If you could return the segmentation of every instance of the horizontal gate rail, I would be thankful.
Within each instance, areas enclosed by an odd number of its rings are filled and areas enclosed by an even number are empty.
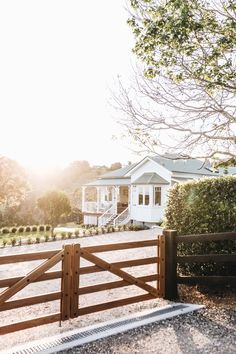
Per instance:
[[[26,262],[30,261],[46,259],[50,258],[54,256],[62,250],[60,249],[58,250],[49,251],[45,251],[30,253],[20,254],[16,254],[4,256],[0,256],[0,264],[8,264],[22,262]]]
[[[137,259],[133,260],[116,262],[110,263],[111,266],[115,266],[119,268],[126,268],[136,266],[152,264],[159,262],[159,258],[157,257],[148,257],[150,258]],[[105,270],[100,267],[95,265],[96,266],[92,266],[82,267],[80,270],[80,274],[88,274],[90,273],[101,272]]]
[[[20,322],[7,325],[0,327],[0,335],[6,334],[17,331],[31,328],[42,325],[60,321],[61,315],[60,313],[54,313],[56,314],[52,314],[41,317],[36,318]]]
[[[61,292],[51,292],[53,293],[49,293],[40,295],[35,295],[31,297],[27,297],[16,300],[9,301],[2,304],[0,308],[0,311],[4,311],[16,308],[34,305],[37,304],[48,302],[58,300],[61,298]]]
[[[95,305],[90,306],[82,308],[81,307],[78,312],[80,316],[81,315],[89,314],[114,308],[131,304],[148,300],[153,300],[153,296],[149,294],[143,294],[145,295],[140,295],[132,297],[113,301]]]
[[[79,290],[79,295],[82,295],[96,292],[123,287],[127,286],[131,286],[132,284],[124,280],[118,280],[120,281],[116,281],[107,283],[103,283],[95,285],[93,285],[85,287],[81,287]],[[146,276],[138,277],[136,278],[144,282],[150,282],[154,281],[159,280],[159,275],[157,274],[154,274]]]
[[[48,272],[43,274],[38,278],[35,280],[31,281],[32,283],[37,282],[39,282],[49,280],[58,279],[62,277],[62,271],[51,271],[53,272]],[[23,276],[19,277],[15,277],[7,278],[0,279],[0,288],[2,288],[9,287],[13,285],[24,278]]]
[[[113,251],[127,249],[144,247],[157,246],[159,241],[157,240],[145,240],[143,241],[135,241],[131,242],[119,243],[103,245],[91,246],[87,247],[83,247],[83,250],[92,253],[96,253]]]

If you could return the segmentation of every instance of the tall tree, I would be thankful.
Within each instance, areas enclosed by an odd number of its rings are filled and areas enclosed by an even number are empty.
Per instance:
[[[136,41],[134,52],[142,63],[142,70],[136,74],[136,82],[132,88],[126,89],[120,82],[120,94],[115,97],[119,107],[125,114],[122,122],[126,127],[129,133],[143,146],[154,151],[169,150],[187,155],[194,155],[198,157],[210,157],[217,156],[231,161],[235,159],[236,151],[236,105],[235,101],[236,85],[236,3],[232,0],[210,1],[196,0],[130,0],[131,6],[131,17],[128,22],[132,28]]]
[[[70,201],[65,192],[59,191],[48,191],[48,192],[44,194],[41,198],[38,199],[38,206],[44,213],[45,218],[45,222],[51,224],[51,232],[53,235],[53,229],[57,226],[60,221],[60,217],[68,215],[71,211]]]
[[[28,182],[27,180],[27,176],[23,168],[15,161],[3,156],[0,156],[0,202],[5,208],[9,207],[13,207],[19,205],[24,198],[29,188]]]

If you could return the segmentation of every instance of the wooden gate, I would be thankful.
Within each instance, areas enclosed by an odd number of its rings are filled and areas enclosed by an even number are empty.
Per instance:
[[[4,334],[12,332],[58,321],[63,321],[83,315],[113,308],[159,297],[164,297],[165,281],[165,240],[163,236],[158,236],[157,240],[138,241],[112,244],[85,247],[81,247],[80,244],[71,244],[64,245],[62,250],[40,252],[7,256],[0,256],[0,265],[21,262],[28,262],[43,259],[47,259],[43,263],[24,276],[11,278],[0,279],[0,288],[7,288],[0,293],[0,312],[51,301],[60,300],[60,311],[58,312],[24,321],[12,323],[0,327],[0,334]],[[140,288],[146,292],[145,294],[93,305],[85,307],[80,307],[79,302],[80,296],[97,292],[107,290],[130,286],[131,285]],[[141,258],[110,263],[101,258],[100,254],[104,252],[114,252],[118,250],[136,249],[142,247],[155,247],[157,252],[155,257]],[[11,297],[31,283],[56,279],[61,277],[61,287],[60,291],[12,300]],[[111,273],[121,278],[121,280],[110,282],[95,284],[83,287],[80,286],[80,277],[84,274],[96,273],[104,271]],[[130,274],[123,269],[148,264],[157,264],[156,273],[138,277]],[[46,272],[60,261],[62,265],[60,271]],[[93,264],[81,267],[81,258]],[[156,281],[156,287],[147,283]]]

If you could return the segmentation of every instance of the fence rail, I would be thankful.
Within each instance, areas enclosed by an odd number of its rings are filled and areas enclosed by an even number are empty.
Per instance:
[[[2,312],[33,305],[55,301],[60,301],[60,311],[52,314],[48,314],[44,316],[0,326],[0,334],[4,334],[58,321],[64,321],[78,316],[109,309],[116,307],[160,297],[164,297],[165,287],[165,240],[164,236],[158,236],[157,240],[150,240],[127,242],[85,247],[81,247],[80,244],[67,244],[60,250],[11,255],[12,256],[0,256],[0,266],[3,265],[21,262],[29,262],[37,260],[43,260],[41,264],[24,276],[20,276],[0,279],[0,288],[4,289],[0,294],[0,312]],[[145,293],[141,295],[116,300],[84,307],[79,307],[79,297],[85,295],[107,290],[122,288],[122,287],[135,286],[143,290]],[[134,249],[144,247],[156,247],[156,256],[144,258],[131,259],[113,262],[108,262],[101,258],[100,253],[121,250]],[[30,284],[47,280],[54,280],[61,279],[61,288],[54,292],[34,295],[12,300],[11,297]],[[96,284],[87,284],[83,287],[80,285],[81,275],[107,271],[121,278],[120,280]],[[149,265],[156,264],[156,273],[143,276],[134,276],[127,272],[126,268]],[[61,264],[61,269],[57,271],[49,271],[54,265],[59,263]],[[81,257],[93,264],[91,265],[81,266]],[[155,286],[149,284],[155,282]]]
[[[166,278],[165,293],[167,299],[174,299],[178,297],[177,288],[177,284],[186,284],[193,285],[200,284],[204,285],[229,284],[236,285],[236,276],[226,275],[228,276],[179,276],[177,273],[177,264],[206,263],[212,262],[217,263],[236,263],[236,254],[221,254],[187,255],[178,255],[177,248],[178,243],[186,244],[200,242],[215,242],[227,240],[236,240],[236,232],[213,233],[209,234],[189,235],[177,236],[177,232],[174,230],[164,230],[163,234],[165,237],[166,243],[165,252],[166,272],[168,275]]]

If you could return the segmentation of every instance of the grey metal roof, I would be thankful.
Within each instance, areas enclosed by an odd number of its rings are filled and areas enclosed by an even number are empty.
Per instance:
[[[227,173],[230,175],[236,175],[236,167],[229,167],[225,168],[221,167],[217,170],[219,170],[219,174],[221,175],[225,175],[225,170],[227,170]]]
[[[126,178],[116,179],[112,178],[110,179],[99,179],[86,184],[84,185],[87,186],[109,186],[120,185],[118,186],[125,185],[130,185],[130,178]]]
[[[173,180],[175,180],[180,182],[187,181],[185,182],[193,180],[195,178],[191,178],[185,177],[186,178],[182,177],[177,177],[173,176],[172,179]]]
[[[160,176],[155,173],[145,173],[142,175],[133,182],[131,183],[134,184],[169,184],[169,182]]]
[[[135,164],[129,165],[124,167],[107,173],[99,177],[101,178],[98,179],[110,178],[108,179],[113,178],[122,178],[126,175],[128,171],[135,167],[137,164],[138,163],[133,163]]]
[[[195,174],[206,175],[210,175],[215,176],[219,175],[219,173],[213,172],[209,163],[204,163],[203,161],[195,159],[177,159],[177,156],[172,155],[167,155],[167,157],[161,157],[157,156],[151,157],[150,155],[150,158],[172,172],[179,172]]]

